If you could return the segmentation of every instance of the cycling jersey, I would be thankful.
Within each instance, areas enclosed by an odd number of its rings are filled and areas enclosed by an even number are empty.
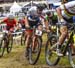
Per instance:
[[[72,1],[61,5],[60,7],[62,11],[62,16],[68,19],[75,15],[75,1]]]
[[[19,20],[18,23],[20,23],[23,29],[25,29],[25,20],[23,19],[21,20]]]
[[[57,15],[52,14],[54,15],[51,17],[50,18],[47,14],[45,17],[45,18],[49,23],[50,24],[54,24],[54,25],[58,22]]]
[[[14,27],[16,24],[16,20],[15,19],[11,20],[10,20],[7,18],[6,18],[2,21],[5,23],[6,23],[7,30],[9,30],[9,29]]]
[[[36,27],[41,24],[40,18],[38,17],[36,17],[32,18],[34,17],[30,15],[26,18],[28,18],[28,22],[30,26],[31,27],[36,26]]]

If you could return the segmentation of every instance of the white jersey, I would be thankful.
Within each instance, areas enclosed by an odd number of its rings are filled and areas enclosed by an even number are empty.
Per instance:
[[[65,4],[60,6],[60,7],[62,11],[62,16],[67,17],[65,18],[69,18],[75,15],[75,1],[70,1],[72,2],[69,2]]]

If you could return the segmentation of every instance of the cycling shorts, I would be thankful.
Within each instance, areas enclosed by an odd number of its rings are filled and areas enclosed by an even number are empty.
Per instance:
[[[14,32],[14,27],[8,26],[10,27],[6,26],[6,30],[9,31]]]

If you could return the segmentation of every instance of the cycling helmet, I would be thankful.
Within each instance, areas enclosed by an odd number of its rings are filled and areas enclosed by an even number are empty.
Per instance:
[[[23,17],[24,19],[25,15],[24,13],[19,13],[18,15],[19,17]]]
[[[50,10],[46,10],[46,13],[48,16],[52,14],[51,13]]]
[[[44,7],[42,4],[38,4],[37,7],[38,10],[41,11],[45,8]]]
[[[37,15],[37,7],[31,7],[28,12],[29,12],[30,15]]]
[[[14,15],[10,14],[7,16],[9,19],[14,19]]]
[[[19,17],[18,20],[19,21],[23,20],[23,18],[21,17]]]

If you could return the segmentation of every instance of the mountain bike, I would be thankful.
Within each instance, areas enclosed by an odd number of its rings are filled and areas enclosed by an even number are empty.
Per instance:
[[[74,45],[72,44],[74,44],[73,40],[73,36],[75,32],[74,28],[75,30],[75,24],[72,24],[72,27],[69,29],[71,30],[65,40],[61,48],[61,50],[63,54],[63,56],[68,56],[69,60],[70,63],[73,68],[75,68],[75,54],[73,54]],[[57,64],[58,64],[58,63],[61,58],[61,57],[57,55],[58,47],[58,45],[53,49],[50,48],[55,44],[51,45],[51,44],[49,40],[50,40],[49,38],[46,44],[45,55],[46,61],[48,65],[53,66]],[[55,43],[57,43],[56,41]],[[59,23],[59,25],[60,25],[60,24]],[[64,45],[64,43],[65,43],[65,44]]]
[[[39,58],[41,50],[42,43],[41,40],[42,31],[38,30],[34,27],[31,29],[31,28],[28,30],[33,30],[32,33],[32,35],[30,39],[29,40],[29,44],[28,53],[28,57],[29,59],[28,60],[31,65],[32,65],[36,64]],[[35,38],[34,42],[33,41],[33,40],[34,36]],[[33,47],[33,42],[34,44],[34,45]]]
[[[7,53],[10,53],[12,49],[13,43],[13,35],[12,34],[8,36],[8,31],[4,31],[3,36],[1,40],[0,47],[0,56],[1,58],[4,54],[6,48],[7,49]]]

